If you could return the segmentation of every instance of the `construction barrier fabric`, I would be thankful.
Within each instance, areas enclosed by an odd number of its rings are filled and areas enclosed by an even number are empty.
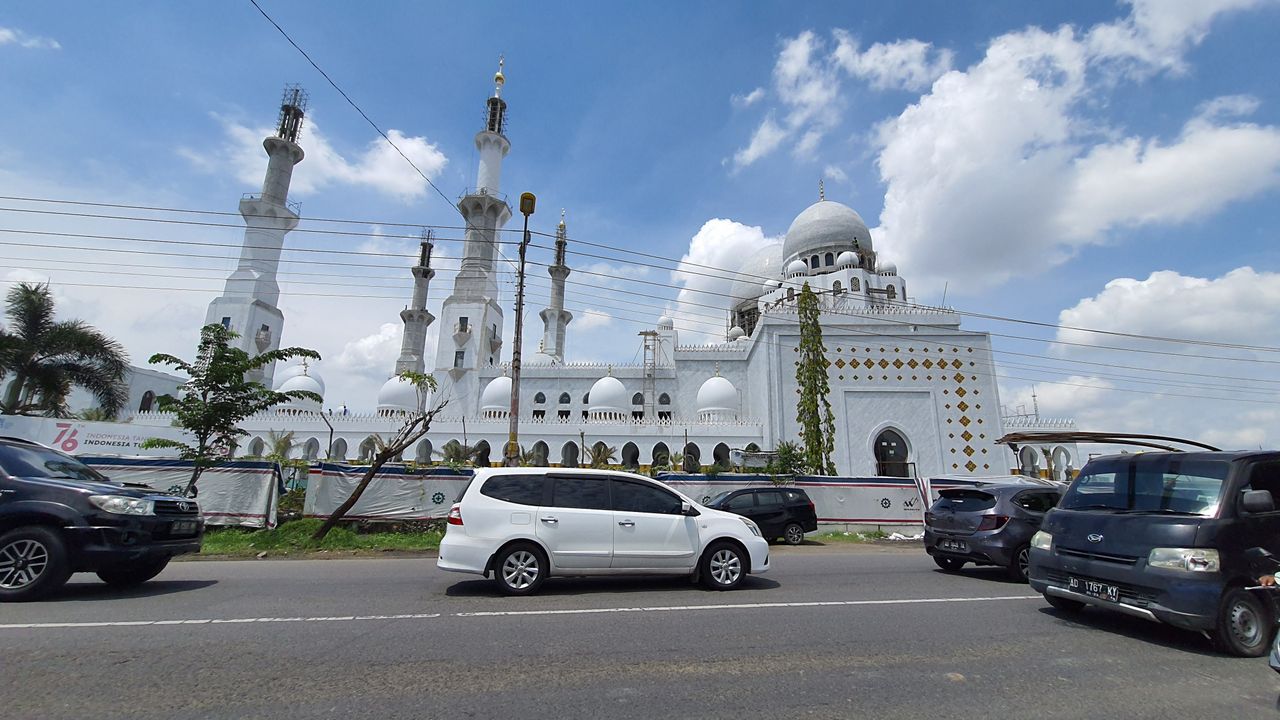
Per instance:
[[[444,518],[471,479],[470,472],[438,468],[412,470],[402,465],[388,465],[381,468],[356,504],[345,514],[346,518],[358,520],[423,520]],[[308,479],[304,511],[306,517],[327,517],[348,499],[369,467],[323,463],[317,468],[313,468]]]
[[[252,528],[275,528],[280,478],[279,466],[273,462],[240,460],[227,462],[204,471],[197,484],[197,501],[207,525],[237,526]],[[190,478],[194,465],[189,461],[156,458],[78,455],[77,459],[91,466],[115,482],[143,485],[163,493],[181,494]]]

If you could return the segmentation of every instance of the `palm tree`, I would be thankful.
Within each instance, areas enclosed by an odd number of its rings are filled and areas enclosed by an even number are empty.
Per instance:
[[[607,446],[602,442],[597,442],[589,451],[590,468],[606,468],[613,462],[616,456],[616,447]]]
[[[294,441],[295,431],[278,432],[273,430],[268,430],[268,437],[269,446],[267,450],[266,458],[283,464],[288,460],[295,444]]]
[[[478,453],[478,447],[470,445],[463,445],[455,440],[451,440],[444,445],[436,454],[440,457],[443,463],[455,467],[461,467],[473,461]]]
[[[128,368],[127,356],[121,344],[80,320],[55,321],[54,302],[48,284],[20,283],[9,291],[6,297],[8,328],[0,327],[0,386],[12,374],[6,391],[0,397],[0,414],[70,416],[66,401],[74,385],[88,390],[103,411],[113,414],[121,409],[128,400],[128,388],[124,378]]]

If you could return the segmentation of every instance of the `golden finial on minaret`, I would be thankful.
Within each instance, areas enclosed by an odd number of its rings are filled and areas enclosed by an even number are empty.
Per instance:
[[[503,72],[504,62],[504,55],[500,54],[499,63],[499,68],[494,77],[495,87],[495,97],[500,97],[500,93],[505,81],[505,77]]]
[[[819,183],[819,201],[825,201],[824,181],[821,177]]]
[[[562,207],[560,220],[559,224],[559,228],[563,230],[566,226],[565,221],[565,209]]]

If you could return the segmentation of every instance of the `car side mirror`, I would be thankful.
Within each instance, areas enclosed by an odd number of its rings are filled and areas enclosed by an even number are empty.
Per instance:
[[[1247,513],[1263,513],[1275,511],[1275,506],[1273,497],[1269,490],[1250,490],[1243,493],[1241,502],[1241,506]]]
[[[700,512],[689,502],[682,502],[681,507],[681,514],[687,516],[699,516]]]
[[[1258,561],[1273,558],[1273,554],[1261,547],[1253,547],[1245,550],[1244,554],[1247,559],[1251,561]]]

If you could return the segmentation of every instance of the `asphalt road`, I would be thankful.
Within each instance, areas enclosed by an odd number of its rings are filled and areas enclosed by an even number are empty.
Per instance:
[[[1280,678],[1262,661],[1215,656],[1200,636],[1099,611],[1065,616],[993,570],[944,575],[918,550],[809,546],[774,549],[774,570],[732,593],[709,593],[680,578],[552,580],[536,598],[499,597],[485,580],[437,571],[433,559],[353,559],[173,563],[156,581],[126,593],[79,575],[59,597],[41,603],[0,606],[0,717],[9,718],[501,718],[742,718],[746,717],[895,718],[1276,718]]]

